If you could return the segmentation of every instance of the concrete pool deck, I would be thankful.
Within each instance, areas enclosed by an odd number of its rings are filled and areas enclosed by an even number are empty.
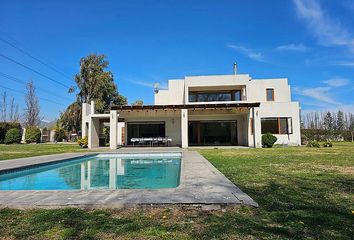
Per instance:
[[[178,148],[155,149],[147,148],[124,148],[113,151],[115,153],[138,153],[161,152],[182,152],[182,159],[180,184],[177,188],[161,189],[129,189],[107,190],[38,190],[0,191],[0,207],[25,208],[47,208],[70,207],[95,208],[112,208],[133,207],[141,205],[219,205],[223,206],[228,205],[248,205],[257,207],[259,205],[229,180],[201,155],[195,151],[182,150]],[[59,161],[71,158],[95,154],[96,153],[71,153],[52,155],[0,161],[0,172],[18,168],[20,167]]]

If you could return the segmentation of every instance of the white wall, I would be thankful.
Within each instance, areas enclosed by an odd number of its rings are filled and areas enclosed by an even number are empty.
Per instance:
[[[293,133],[288,135],[286,134],[274,134],[278,139],[276,144],[278,144],[301,145],[300,124],[299,109],[299,102],[289,102],[287,103],[262,103],[259,109],[258,113],[260,118],[267,117],[292,117],[292,123]]]
[[[288,81],[285,77],[280,79],[264,79],[254,80],[250,81],[248,85],[247,86],[247,93],[248,101],[255,102],[266,102],[266,89],[269,88],[274,88],[274,102],[291,102],[290,86],[288,85]]]
[[[168,89],[164,90],[159,90],[157,94],[156,92],[154,98],[155,96],[154,104],[157,105],[165,105],[172,104],[170,105],[177,104],[184,104],[184,79],[179,79],[177,80],[169,80],[168,83]]]

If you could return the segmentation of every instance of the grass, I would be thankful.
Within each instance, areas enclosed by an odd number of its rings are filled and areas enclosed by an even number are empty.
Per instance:
[[[194,208],[184,207],[135,209],[85,210],[69,208],[50,210],[30,210],[0,209],[0,238],[9,239],[140,239],[353,239],[354,207],[354,143],[336,143],[333,148],[308,148],[304,147],[261,149],[221,149],[199,150],[203,155],[232,181],[259,203],[260,208],[244,207],[229,208],[224,211],[212,211],[206,212]]]
[[[8,145],[0,144],[0,160],[4,160],[18,158],[37,156],[44,155],[63,153],[72,152],[79,152],[88,151],[75,144],[20,144]]]

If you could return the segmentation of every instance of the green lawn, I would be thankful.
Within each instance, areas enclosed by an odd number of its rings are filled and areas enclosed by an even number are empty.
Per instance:
[[[354,226],[354,160],[354,143],[340,143],[331,148],[322,148],[318,149],[302,147],[263,149],[223,149],[199,150],[203,155],[232,181],[259,203],[260,208],[244,207],[229,208],[224,211],[217,211],[207,212],[191,208],[162,208],[111,210],[91,210],[68,209],[44,210],[22,210],[4,209],[0,210],[0,238],[10,239],[14,238],[51,239],[200,239],[352,239]]]
[[[69,152],[73,152],[88,151],[75,144],[22,144],[8,145],[0,144],[0,160],[12,159],[17,158],[36,156],[43,155],[63,153]]]

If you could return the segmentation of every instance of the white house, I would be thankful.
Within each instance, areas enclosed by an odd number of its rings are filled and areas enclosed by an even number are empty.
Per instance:
[[[169,142],[169,146],[180,146],[185,149],[189,146],[217,145],[237,145],[255,147],[261,147],[261,137],[263,133],[273,133],[278,139],[276,144],[301,145],[300,132],[299,103],[291,101],[291,91],[287,78],[271,79],[253,79],[247,74],[236,74],[232,75],[188,76],[183,79],[168,80],[168,89],[155,91],[154,105],[134,106],[112,106],[109,113],[101,114],[95,113],[94,104],[83,104],[82,127],[82,136],[88,136],[90,148],[99,147],[99,139],[103,124],[110,124],[110,148],[115,149],[120,145],[133,145],[135,140],[144,144],[144,138],[151,141],[150,144],[159,144],[158,138]]]

